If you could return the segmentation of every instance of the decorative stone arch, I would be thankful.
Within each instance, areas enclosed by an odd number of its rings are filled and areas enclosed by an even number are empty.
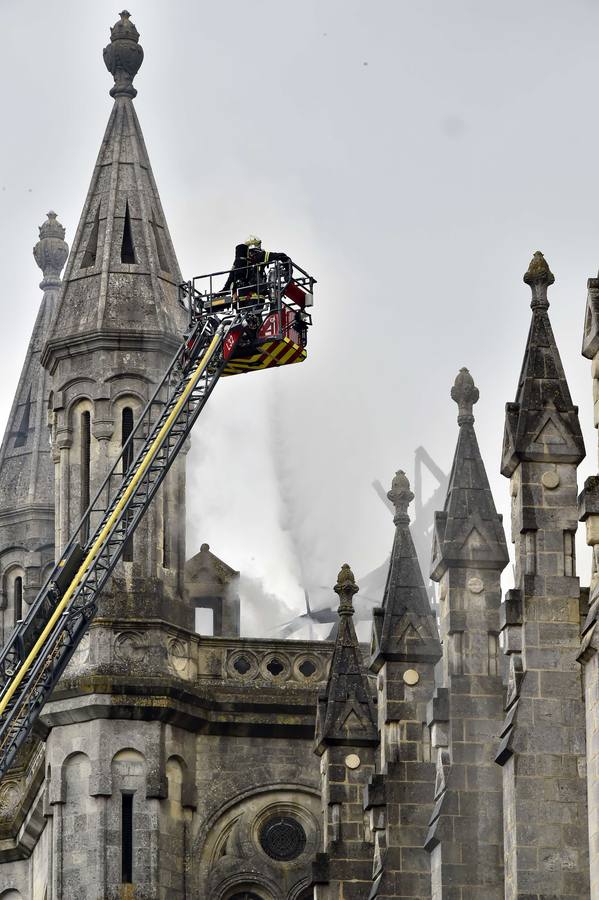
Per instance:
[[[133,746],[127,746],[120,749],[113,754],[110,765],[110,769],[113,782],[116,776],[128,780],[132,777],[146,779],[147,773],[147,760],[144,752],[140,749]],[[114,783],[111,790],[114,792]]]
[[[55,798],[64,803],[69,800],[69,782],[73,782],[72,774],[76,768],[83,769],[82,777],[77,779],[80,784],[80,789],[87,782],[86,796],[90,794],[91,761],[87,753],[77,750],[65,755],[58,768],[59,772],[59,798]]]
[[[310,885],[311,879],[307,878],[302,880],[290,891],[288,900],[313,900],[314,894],[313,888]]]
[[[226,880],[214,896],[214,900],[255,900],[279,900],[280,896],[276,883],[250,870],[246,872],[240,871]]]
[[[87,410],[91,414],[93,420],[94,406],[95,401],[93,396],[86,393],[76,396],[69,400],[65,410],[65,421],[70,430],[74,430],[75,426],[75,416]]]
[[[321,803],[321,795],[314,785],[306,782],[289,783],[288,781],[268,784],[250,784],[244,791],[239,791],[226,800],[218,809],[205,820],[199,828],[193,842],[193,851],[196,855],[201,853],[208,835],[223,815],[243,801],[248,798],[275,791],[294,791],[309,796],[317,803]]]
[[[133,408],[134,413],[137,413],[145,407],[147,400],[141,392],[129,386],[125,387],[124,386],[111,396],[110,405],[111,410],[116,420],[122,409],[128,406]]]
[[[138,368],[131,368],[124,372],[114,370],[103,379],[103,383],[110,386],[112,391],[121,391],[126,389],[118,389],[118,383],[126,381],[129,385],[132,382],[138,381],[155,389],[156,379],[149,376],[146,371]],[[140,392],[140,397],[144,396]],[[161,370],[160,375],[163,375]]]
[[[0,893],[0,900],[23,900],[23,896],[20,891],[14,888],[10,888]]]
[[[14,584],[17,577],[21,577],[23,590],[25,586],[25,571],[24,560],[28,551],[23,547],[12,547],[4,552],[0,557],[0,610],[6,610],[10,606],[14,609]]]
[[[195,808],[195,786],[192,775],[191,769],[181,755],[177,754],[172,754],[167,758],[166,765],[166,775],[168,799],[178,801],[182,806]]]
[[[276,900],[299,897],[309,882],[311,861],[321,844],[321,799],[315,790],[296,785],[269,785],[239,794],[210,818],[194,839],[191,858],[199,863],[193,875],[195,888],[200,895],[213,897],[217,900],[229,900],[237,889],[250,890],[250,886],[255,886]],[[273,847],[267,842],[278,828]],[[289,839],[288,847],[280,847],[280,842]]]

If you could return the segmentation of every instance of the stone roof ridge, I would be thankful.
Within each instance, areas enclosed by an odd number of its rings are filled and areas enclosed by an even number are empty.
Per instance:
[[[50,391],[49,377],[40,364],[41,350],[52,326],[61,285],[61,273],[68,255],[68,246],[64,239],[65,230],[52,209],[39,229],[39,239],[33,248],[33,256],[43,275],[40,285],[43,295],[26,354],[0,449],[0,506],[4,511],[22,509],[33,504],[41,507],[54,508],[54,469],[48,437],[47,410]]]
[[[522,459],[535,461],[579,463],[585,456],[584,444],[578,417],[578,407],[573,404],[565,374],[549,318],[547,291],[555,279],[542,253],[537,250],[524,277],[532,292],[531,306],[532,316],[515,401],[506,405],[506,412],[501,471],[508,478]]]
[[[186,577],[191,577],[195,576],[202,571],[208,571],[213,573],[224,583],[229,581],[240,575],[240,572],[232,567],[213,552],[208,543],[202,543],[200,551],[186,561],[185,568]]]
[[[435,513],[431,577],[438,581],[448,566],[478,566],[490,568],[504,568],[509,559],[506,540],[501,517],[497,512],[477,440],[474,426],[473,405],[479,400],[479,392],[468,369],[461,368],[451,390],[451,397],[457,403],[459,432],[443,511]]]
[[[427,661],[435,662],[442,655],[435,618],[430,603],[410,530],[409,505],[414,498],[408,479],[403,470],[399,470],[393,478],[391,488],[387,495],[393,504],[395,511],[394,516],[395,532],[383,598],[382,607],[374,609],[371,648],[371,666],[376,672],[387,659],[407,662]]]
[[[54,328],[42,362],[52,370],[55,353],[76,350],[77,342],[90,335],[103,335],[106,344],[117,345],[125,336],[133,345],[152,339],[170,354],[179,341],[186,322],[184,312],[178,302],[178,287],[182,279],[139,121],[133,103],[133,80],[144,58],[138,33],[125,10],[112,30],[110,43],[104,52],[104,60],[116,83],[111,92],[114,102],[94,169],[67,265]]]
[[[322,754],[327,745],[357,746],[375,745],[378,741],[377,718],[371,685],[364,665],[353,622],[353,597],[359,590],[352,571],[348,564],[343,564],[334,589],[339,597],[339,624],[326,689],[319,695],[315,739],[315,749],[318,754]]]

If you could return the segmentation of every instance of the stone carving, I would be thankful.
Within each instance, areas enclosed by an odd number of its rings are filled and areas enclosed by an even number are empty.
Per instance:
[[[257,679],[278,683],[288,680],[304,685],[314,684],[324,680],[327,674],[326,667],[316,654],[307,652],[290,653],[276,652],[266,650],[261,653],[255,650],[237,649],[228,653],[225,665],[227,675],[235,680],[250,681]]]
[[[61,286],[61,273],[68,256],[69,248],[64,239],[65,235],[65,229],[57,219],[57,214],[52,210],[47,213],[47,219],[39,229],[40,239],[33,249],[33,254],[36,262],[43,273],[43,279],[39,286],[43,290]]]
[[[147,641],[146,636],[141,633],[133,631],[126,631],[120,633],[116,636],[114,644],[115,656],[122,661],[128,663],[138,663],[145,659],[147,648]]]
[[[168,658],[169,666],[176,675],[183,677],[187,676],[189,668],[189,658],[187,645],[181,639],[175,638],[171,638],[168,643]]]
[[[13,781],[3,783],[0,789],[0,819],[10,820],[21,803],[22,793],[21,789],[18,783]]]
[[[462,367],[457,376],[451,391],[451,397],[458,405],[458,424],[463,424],[474,421],[473,412],[473,407],[479,399],[479,390],[475,385],[474,381],[467,368]]]
[[[110,91],[110,95],[114,97],[123,96],[133,98],[138,94],[132,83],[143,61],[143,49],[139,43],[139,33],[134,25],[130,20],[130,13],[126,9],[120,13],[121,19],[111,29],[111,42],[103,51],[104,63],[115,79],[115,85]]]

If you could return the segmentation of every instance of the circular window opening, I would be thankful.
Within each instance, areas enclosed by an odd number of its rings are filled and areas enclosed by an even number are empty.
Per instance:
[[[230,900],[263,900],[260,896],[255,893],[251,892],[244,891],[236,893],[230,897]]]
[[[312,676],[316,671],[316,667],[313,662],[309,660],[305,660],[299,665],[299,670],[304,677],[308,678]]]
[[[271,817],[264,823],[259,836],[260,843],[265,853],[273,859],[280,861],[289,861],[298,858],[304,850],[306,843],[306,834],[301,824],[295,819],[285,816]]]
[[[235,669],[239,674],[244,675],[250,670],[251,666],[247,659],[243,656],[236,659],[233,665]],[[240,894],[239,897],[243,897]],[[236,900],[233,897],[232,900]],[[248,897],[251,895],[247,895]]]
[[[273,658],[267,665],[267,668],[273,677],[279,676],[284,670],[284,666],[277,658]]]

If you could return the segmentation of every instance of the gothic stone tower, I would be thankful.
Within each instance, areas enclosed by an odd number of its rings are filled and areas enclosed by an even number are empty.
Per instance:
[[[30,748],[0,787],[0,897],[27,900],[175,900],[179,898],[304,900],[311,876],[310,863],[321,842],[318,760],[312,752],[317,692],[325,685],[332,646],[308,642],[240,639],[236,572],[204,546],[193,559],[185,561],[185,460],[180,457],[137,532],[100,603],[99,613],[46,706]],[[114,81],[114,103],[59,292],[59,276],[66,254],[63,231],[52,213],[42,229],[35,256],[44,271],[44,299],[2,449],[0,537],[0,564],[6,629],[13,626],[16,604],[33,595],[47,565],[66,542],[181,340],[185,320],[176,298],[181,276],[135,109],[133,80],[144,58],[137,31],[124,10],[103,56]],[[214,610],[217,633],[208,637],[193,632],[195,606]],[[48,409],[52,452],[44,437]],[[19,509],[8,499],[18,486]]]
[[[577,658],[580,647],[581,592],[575,564],[574,538],[577,527],[577,493],[576,470],[585,452],[576,408],[573,404],[549,319],[547,289],[555,280],[542,254],[537,251],[524,278],[532,292],[532,318],[515,403],[507,403],[501,473],[510,479],[512,502],[512,539],[515,545],[516,586],[505,598],[502,614],[502,642],[509,659],[505,720],[497,761],[503,768],[503,800],[505,843],[505,895],[508,899],[525,896],[589,897],[585,740],[585,710]]]

